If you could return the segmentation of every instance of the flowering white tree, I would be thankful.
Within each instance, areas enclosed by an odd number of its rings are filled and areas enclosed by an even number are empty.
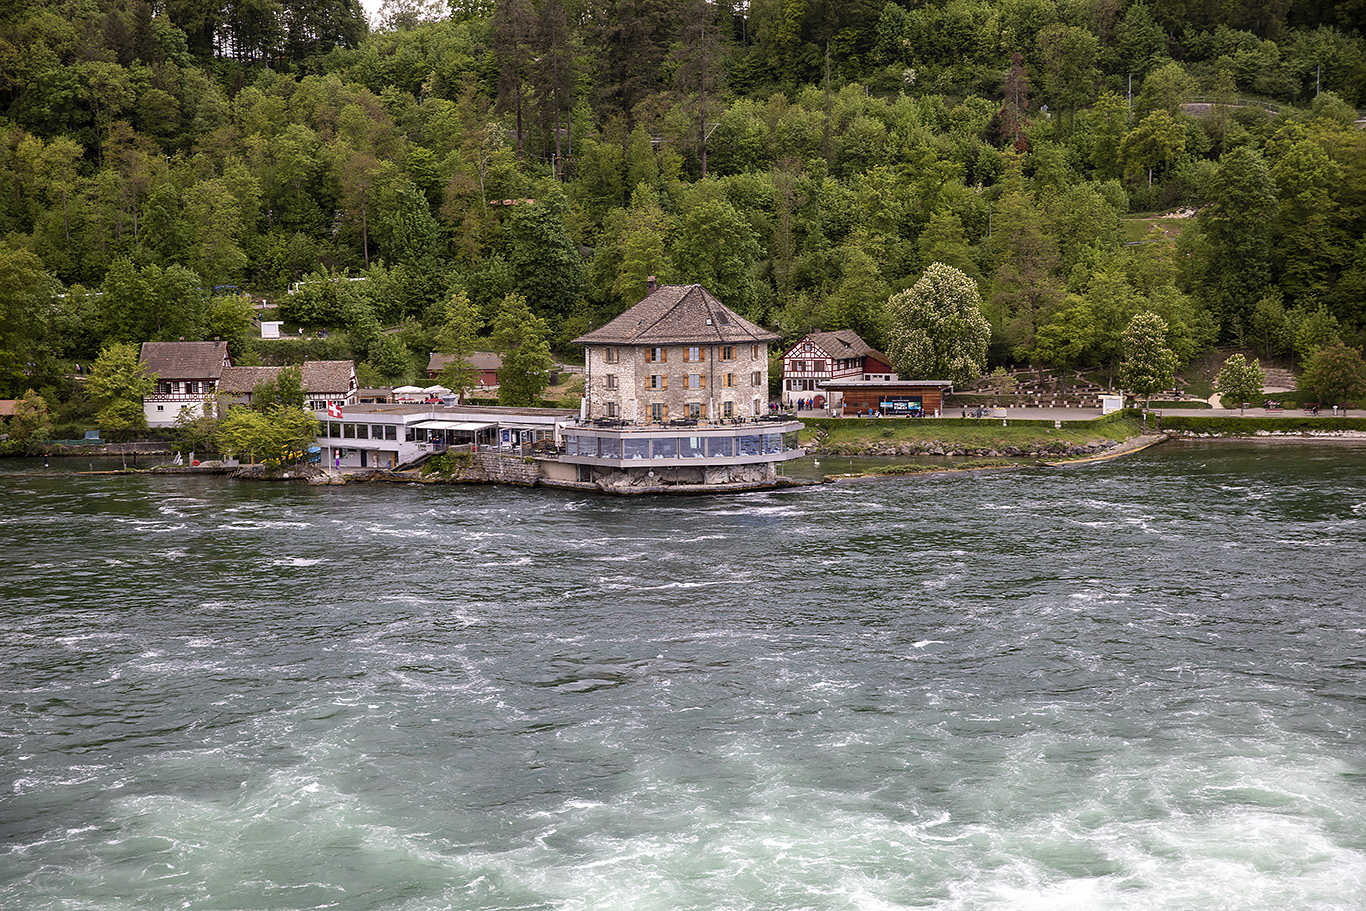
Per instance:
[[[947,379],[958,385],[966,385],[978,379],[985,370],[987,346],[990,338],[990,325],[981,311],[979,293],[976,284],[959,269],[933,262],[912,288],[892,296],[888,304],[891,317],[888,352],[898,372],[906,379]]]
[[[1225,361],[1220,370],[1215,386],[1223,396],[1226,407],[1230,400],[1243,404],[1254,400],[1263,394],[1265,377],[1257,358],[1249,362],[1243,354],[1234,354]]]
[[[1124,360],[1121,364],[1121,379],[1125,388],[1132,394],[1145,397],[1145,408],[1153,393],[1172,387],[1175,381],[1176,356],[1167,343],[1168,325],[1159,315],[1148,311],[1137,313],[1131,320],[1123,335]]]

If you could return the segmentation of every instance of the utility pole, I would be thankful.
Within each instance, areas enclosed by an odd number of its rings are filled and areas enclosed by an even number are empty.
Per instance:
[[[707,15],[707,7],[703,3],[700,18],[700,46],[702,53],[700,78],[701,126],[701,177],[705,180],[707,173],[707,140],[708,136],[706,119],[707,109],[707,60],[705,34],[705,22]]]

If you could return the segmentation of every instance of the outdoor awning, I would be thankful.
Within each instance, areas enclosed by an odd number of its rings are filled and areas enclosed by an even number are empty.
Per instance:
[[[462,422],[435,420],[429,420],[411,425],[417,429],[471,431],[476,431],[492,427],[497,425],[490,423]]]

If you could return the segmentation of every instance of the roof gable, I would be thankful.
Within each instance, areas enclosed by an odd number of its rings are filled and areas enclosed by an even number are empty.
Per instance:
[[[890,359],[884,354],[866,343],[854,330],[845,329],[829,332],[812,332],[797,341],[784,353],[783,358],[794,356],[794,352],[805,342],[809,342],[820,350],[825,356],[835,359],[872,358],[883,364],[890,364]]]
[[[723,304],[698,284],[662,286],[607,324],[574,340],[573,344],[662,345],[767,342],[776,341],[779,336],[745,319]]]
[[[340,392],[348,392],[356,386],[354,363],[350,360],[330,360],[328,361],[305,361],[302,367],[302,384],[306,392],[313,394]]]
[[[354,379],[354,366],[351,360],[305,361],[300,369],[302,386],[307,394],[347,393],[351,390]],[[223,393],[244,395],[252,392],[257,384],[274,380],[285,367],[229,367],[224,370],[218,385],[218,390]]]
[[[144,342],[141,347],[140,360],[149,373],[155,374],[160,380],[217,380],[225,368],[232,365],[227,343],[220,341],[203,342]]]
[[[471,368],[482,371],[496,371],[502,368],[502,356],[494,352],[470,352],[465,359]],[[454,360],[454,355],[437,352],[432,352],[429,358],[428,371],[437,372],[443,369]]]

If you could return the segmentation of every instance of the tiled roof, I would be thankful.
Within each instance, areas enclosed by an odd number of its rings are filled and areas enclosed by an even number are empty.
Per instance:
[[[141,361],[149,372],[166,381],[218,379],[226,365],[231,365],[227,342],[145,342],[141,348]]]
[[[304,389],[313,394],[339,392],[349,392],[352,388],[355,375],[354,366],[352,360],[331,360],[327,361],[305,361],[302,368],[302,378]]]
[[[804,341],[809,340],[833,358],[840,359],[871,356],[886,364],[891,364],[886,355],[870,346],[855,331],[846,329],[829,332],[812,332],[792,346],[787,353],[789,353]]]
[[[502,357],[495,352],[471,352],[466,359],[473,369],[484,371],[490,370],[496,371],[502,368]],[[446,367],[453,359],[452,355],[437,352],[433,352],[429,360],[428,371],[438,372]]]
[[[662,286],[637,304],[605,325],[574,340],[572,344],[663,345],[762,342],[776,341],[779,336],[743,318],[720,302],[698,284]]]
[[[348,360],[330,361],[305,361],[301,369],[302,384],[306,393],[317,395],[327,393],[349,393],[354,370],[352,361]],[[243,395],[251,393],[258,383],[273,380],[284,367],[230,367],[224,369],[217,388],[220,392]]]
[[[250,394],[258,383],[273,380],[282,368],[278,367],[246,367],[233,366],[224,369],[219,379],[217,390],[222,393],[233,394]]]

